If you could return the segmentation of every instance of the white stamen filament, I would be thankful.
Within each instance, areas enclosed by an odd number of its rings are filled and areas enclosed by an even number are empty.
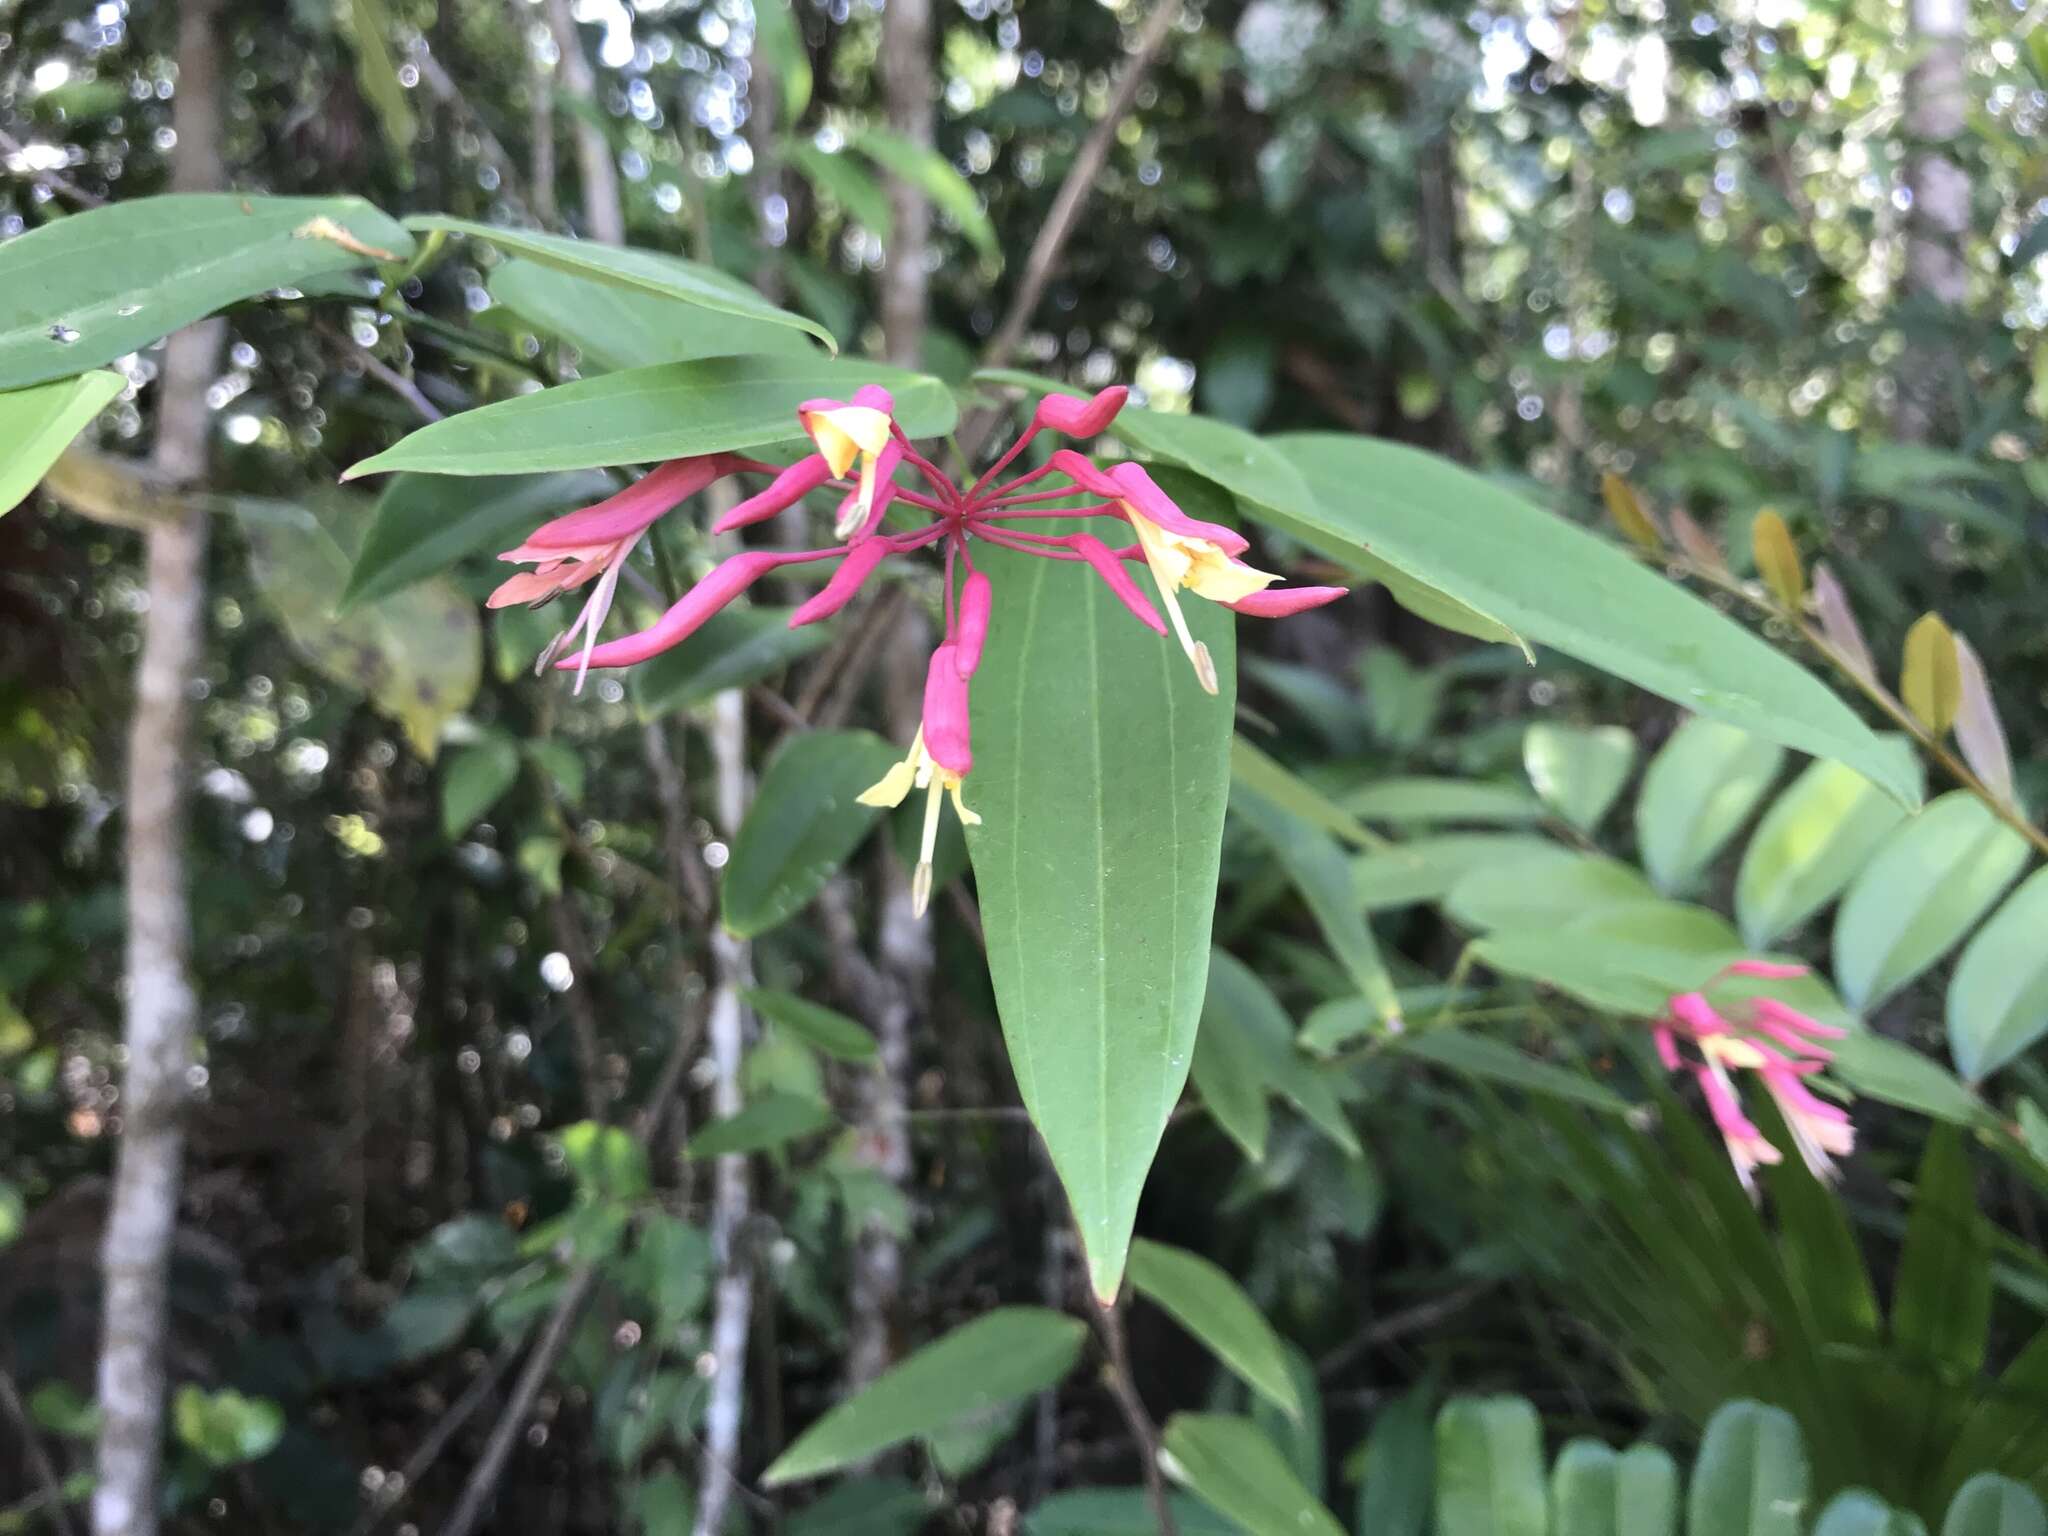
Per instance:
[[[915,869],[912,890],[913,915],[922,918],[928,905],[933,875],[933,861],[941,803],[946,788],[937,774],[931,774],[922,837],[920,859]]]

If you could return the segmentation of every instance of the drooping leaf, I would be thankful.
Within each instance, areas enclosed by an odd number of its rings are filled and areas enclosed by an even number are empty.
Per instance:
[[[951,220],[984,257],[993,258],[1001,253],[996,231],[971,184],[936,150],[879,127],[869,127],[853,137],[850,147],[868,157],[891,174],[920,188],[942,214]]]
[[[1523,1397],[1455,1398],[1445,1404],[1437,1418],[1435,1440],[1437,1471],[1436,1536],[1545,1536],[1547,1520],[1541,1428],[1533,1406]]]
[[[1977,1083],[2022,1054],[2048,1031],[2048,910],[2048,868],[2031,874],[1965,947],[1948,991],[1946,1020],[1951,1054],[1964,1078]]]
[[[120,373],[97,370],[23,389],[0,391],[0,516],[24,500],[68,446],[127,385]]]
[[[1635,817],[1639,852],[1654,885],[1669,895],[1692,884],[1747,818],[1778,773],[1784,757],[1782,748],[1715,721],[1695,717],[1684,723],[1648,765],[1636,806]]]
[[[276,198],[234,193],[164,195],[126,200],[51,221],[0,246],[0,389],[8,390],[84,372],[140,349],[217,309],[264,293],[384,260],[405,260],[414,244],[406,230],[364,200],[352,197]]]
[[[1852,884],[1843,901],[1834,932],[1834,972],[1846,999],[1861,1011],[1875,1007],[1938,960],[1965,935],[2014,880],[2028,857],[2027,843],[1972,796],[1961,790],[1942,796],[1890,836]]]
[[[540,523],[558,513],[603,499],[616,487],[613,479],[593,470],[546,475],[512,476],[479,484],[466,478],[406,474],[393,480],[380,497],[336,609],[345,614],[360,603],[382,598],[435,575],[468,555],[513,548]]]
[[[433,759],[444,723],[467,708],[476,693],[482,670],[481,634],[473,604],[443,581],[428,581],[374,603],[360,604],[343,617],[335,611],[352,562],[340,538],[363,526],[367,509],[341,493],[327,493],[312,512],[294,505],[241,500],[233,504],[247,545],[254,584],[294,644],[314,667],[342,688],[360,693],[381,713],[398,722],[421,758]]]
[[[1034,1394],[1057,1383],[1075,1363],[1087,1330],[1082,1321],[1041,1308],[1001,1307],[921,1348],[815,1422],[766,1469],[760,1482],[771,1488],[812,1478],[865,1460],[900,1442],[937,1431],[969,1414]]]
[[[721,889],[722,920],[730,933],[751,938],[774,928],[807,904],[865,837],[881,810],[858,803],[857,796],[881,778],[900,753],[871,732],[817,732],[794,735],[771,759],[733,845]]]
[[[1274,1444],[1250,1420],[1226,1415],[1182,1413],[1169,1420],[1165,1430],[1163,1464],[1169,1475],[1192,1491],[1200,1500],[1244,1529],[1246,1536],[1343,1536],[1342,1527],[1304,1486]]]
[[[753,986],[742,991],[743,1000],[764,1018],[794,1034],[815,1049],[842,1061],[865,1061],[873,1058],[877,1049],[873,1037],[854,1020],[830,1008],[778,990]]]
[[[886,243],[892,230],[893,218],[886,191],[869,172],[856,163],[852,155],[844,152],[827,153],[814,143],[800,143],[792,148],[790,158],[816,188],[838,203],[849,215]]]
[[[1285,1347],[1262,1313],[1225,1270],[1200,1255],[1141,1238],[1132,1244],[1129,1273],[1134,1289],[1156,1303],[1203,1343],[1221,1362],[1290,1418],[1299,1419],[1305,1410],[1289,1374]]]
[[[1539,797],[1574,828],[1589,833],[1604,816],[1626,782],[1635,759],[1636,743],[1630,732],[1618,727],[1578,728],[1539,722],[1530,726],[1524,736],[1523,761],[1531,783]]]
[[[1904,803],[1914,803],[1915,789],[1873,734],[1835,693],[1757,637],[1605,542],[1450,463],[1403,444],[1333,434],[1291,434],[1269,439],[1313,493],[1309,503],[1282,506],[1286,523],[1361,544],[1513,627],[1536,643],[1547,644],[1693,710],[1784,745],[1852,765]],[[1274,496],[1293,496],[1291,485],[1275,483]]]
[[[389,19],[383,0],[350,0],[351,40],[356,56],[358,81],[365,99],[374,107],[385,138],[398,164],[404,166],[418,130],[408,96],[393,59],[389,36]]]
[[[494,302],[506,306],[533,328],[574,345],[589,365],[614,370],[737,355],[767,353],[809,358],[816,350],[804,333],[779,322],[683,304],[644,290],[608,283],[523,258],[503,261],[488,277],[488,290]]]
[[[701,1160],[727,1155],[768,1151],[827,1129],[837,1123],[829,1108],[814,1098],[792,1093],[770,1092],[748,1101],[736,1114],[710,1122],[692,1135],[684,1150],[687,1157]]]
[[[1735,886],[1735,912],[1745,941],[1761,950],[1795,929],[1834,899],[1906,817],[1905,810],[1861,775],[1839,763],[1811,763],[1771,805],[1746,846]]]
[[[864,382],[883,385],[895,396],[895,419],[912,438],[942,435],[952,429],[957,414],[951,393],[937,379],[879,365],[808,357],[766,355],[719,358],[628,369],[496,402],[431,424],[346,472],[344,478],[402,470],[473,476],[607,467],[772,445],[798,436],[797,407],[813,397],[845,398]]]
[[[436,214],[409,216],[405,226],[417,232],[438,231],[479,239],[543,265],[598,281],[737,317],[785,326],[814,336],[830,350],[838,350],[832,334],[808,318],[770,305],[753,287],[719,269],[657,252],[529,231],[514,230]]]
[[[757,68],[763,68],[780,88],[782,113],[787,125],[793,126],[811,100],[815,76],[792,0],[761,0],[754,13]]]
[[[643,719],[656,719],[706,703],[719,693],[761,680],[821,647],[831,637],[829,625],[813,624],[791,629],[789,622],[793,609],[770,607],[729,607],[717,612],[687,639],[632,669],[629,686],[636,708]]]
[[[1688,1497],[1688,1536],[1801,1536],[1801,1515],[1808,1497],[1809,1473],[1806,1452],[1797,1422],[1782,1409],[1740,1400],[1721,1407],[1708,1422],[1694,1469]]]
[[[1273,759],[1240,734],[1232,737],[1231,762],[1233,781],[1287,812],[1322,830],[1363,846],[1380,841],[1357,817]]]
[[[1177,648],[1140,625],[1089,574],[1064,563],[992,554],[982,562],[995,586],[995,620],[973,691],[974,768],[965,793],[983,823],[968,832],[997,1002],[1020,1092],[1073,1205],[1097,1295],[1113,1298],[1121,1278],[1139,1191],[1188,1071],[1201,1009],[1227,792],[1235,678],[1232,615],[1207,603],[1190,602],[1189,623],[1215,659],[1221,697],[1202,692]]]

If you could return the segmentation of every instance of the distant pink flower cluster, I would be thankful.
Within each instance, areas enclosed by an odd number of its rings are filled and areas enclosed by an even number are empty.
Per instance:
[[[1821,1022],[1769,996],[1749,1000],[1735,1019],[1715,1009],[1702,991],[1673,995],[1654,1029],[1655,1048],[1668,1071],[1690,1070],[1702,1089],[1706,1103],[1744,1186],[1754,1192],[1753,1170],[1760,1164],[1778,1164],[1782,1154],[1746,1116],[1731,1071],[1752,1071],[1776,1104],[1804,1161],[1817,1177],[1831,1180],[1838,1174],[1833,1158],[1850,1154],[1854,1145],[1854,1128],[1846,1111],[1815,1096],[1805,1085],[1806,1078],[1823,1070],[1834,1058],[1825,1042],[1842,1038],[1847,1031]],[[1807,975],[1806,966],[1744,960],[1728,966],[1715,980],[1737,977],[1784,979]],[[1698,1059],[1689,1061],[1680,1048],[1681,1040],[1692,1047]]]
[[[987,472],[964,490],[913,446],[893,417],[893,398],[879,386],[862,386],[849,401],[813,400],[798,408],[799,421],[818,450],[784,469],[730,453],[673,460],[602,503],[554,519],[500,558],[534,565],[506,581],[490,597],[491,607],[534,603],[595,583],[576,619],[544,652],[539,665],[576,670],[579,688],[587,669],[639,663],[680,643],[763,575],[784,566],[831,559],[840,563],[827,582],[791,616],[792,628],[830,617],[846,605],[886,557],[939,545],[944,560],[944,635],[929,664],[921,725],[903,760],[859,798],[866,804],[895,806],[916,787],[927,791],[923,844],[912,895],[920,914],[928,899],[940,803],[947,794],[964,823],[979,824],[960,796],[970,767],[969,690],[991,622],[993,588],[969,554],[973,541],[1044,558],[1086,564],[1137,619],[1164,637],[1170,624],[1202,687],[1214,695],[1219,685],[1208,649],[1190,633],[1177,596],[1182,589],[1255,617],[1282,617],[1332,601],[1346,588],[1309,587],[1269,590],[1279,578],[1239,561],[1248,543],[1232,529],[1186,516],[1135,461],[1101,467],[1072,449],[1060,448],[1039,468],[993,483],[1041,431],[1086,439],[1103,432],[1125,404],[1127,390],[1113,386],[1086,400],[1055,394],[1041,400],[1030,425]],[[712,531],[724,533],[773,517],[820,488],[842,492],[832,545],[806,551],[746,551],[723,560],[651,627],[637,634],[599,644],[624,563],[655,520],[715,481],[744,472],[772,475],[772,482],[721,518]],[[1114,547],[1090,532],[1049,534],[1016,525],[1047,518],[1094,519],[1125,526],[1136,541]],[[923,527],[883,534],[883,517],[899,501],[928,515]],[[1148,567],[1168,617],[1164,620],[1125,567],[1140,561]],[[921,491],[898,485],[894,475],[906,465],[925,483]],[[557,660],[558,654],[580,638],[579,654]],[[1051,475],[1068,483],[1026,490]]]

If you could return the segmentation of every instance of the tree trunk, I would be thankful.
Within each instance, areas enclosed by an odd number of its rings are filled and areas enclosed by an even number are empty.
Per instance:
[[[168,1269],[177,1216],[185,1103],[196,1010],[190,966],[190,908],[184,856],[189,688],[203,649],[205,513],[192,505],[152,528],[148,536],[147,611],[130,739],[126,816],[126,986],[122,1118],[103,1255],[103,1328],[98,1373],[99,1430],[92,1521],[96,1536],[155,1536],[157,1520],[169,1310]],[[219,189],[224,183],[215,0],[185,0],[180,13],[172,186],[180,192]],[[160,372],[154,468],[175,484],[196,484],[206,472],[211,417],[206,400],[223,341],[224,323],[215,318],[172,336]]]
[[[1968,175],[1947,151],[1966,129],[1967,99],[1964,41],[1967,0],[1910,0],[1911,42],[1917,58],[1905,81],[1905,129],[1910,143],[1906,179],[1912,200],[1906,231],[1906,296],[1949,309],[1961,308],[1967,296],[1968,272],[1962,243],[1970,221],[1971,187]],[[1953,360],[1938,343],[1908,348],[1900,374],[1899,435],[1913,442],[1931,437],[1941,396],[1953,382]]]
[[[614,246],[624,242],[624,225],[616,161],[603,129],[580,114],[574,118],[573,132],[579,167],[585,237]],[[596,106],[596,79],[583,47],[569,0],[547,0],[547,19],[560,55],[559,69],[562,89],[576,100]]]
[[[886,182],[892,222],[892,239],[881,277],[880,309],[887,357],[892,364],[918,368],[928,318],[930,203],[923,190],[910,180],[891,175]],[[898,135],[928,150],[934,144],[931,0],[889,0],[883,13],[880,63],[889,128]]]

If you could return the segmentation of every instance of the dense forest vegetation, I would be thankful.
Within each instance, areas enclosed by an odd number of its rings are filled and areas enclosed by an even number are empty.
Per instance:
[[[0,0],[0,1531],[1108,1536],[2048,1536],[2048,830],[2048,24],[2020,0],[957,0]]]

